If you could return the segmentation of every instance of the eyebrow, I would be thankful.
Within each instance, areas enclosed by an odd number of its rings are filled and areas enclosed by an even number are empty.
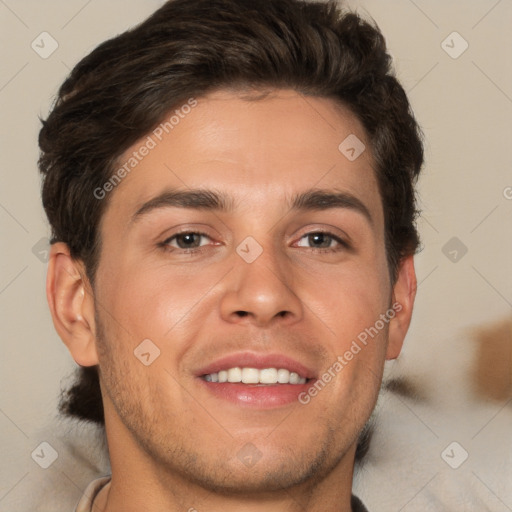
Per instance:
[[[132,216],[132,221],[136,221],[143,216],[156,209],[171,207],[177,207],[191,209],[218,211],[228,211],[233,209],[233,201],[226,196],[211,190],[194,189],[190,190],[172,190],[166,191],[143,204]]]
[[[367,206],[362,201],[352,194],[345,192],[338,192],[330,190],[317,189],[313,189],[297,195],[292,198],[292,209],[297,210],[314,211],[318,211],[336,208],[349,209],[354,211],[364,216],[369,223],[373,226],[373,219]]]
[[[233,210],[235,203],[232,198],[226,195],[212,190],[198,189],[191,189],[187,190],[169,190],[164,192],[144,203],[132,216],[133,223],[142,217],[157,209],[172,207],[220,212],[227,212]],[[369,210],[362,201],[350,193],[319,189],[312,189],[293,196],[291,200],[291,209],[302,211],[319,211],[337,208],[350,209],[364,216],[369,223],[373,225],[373,219]]]

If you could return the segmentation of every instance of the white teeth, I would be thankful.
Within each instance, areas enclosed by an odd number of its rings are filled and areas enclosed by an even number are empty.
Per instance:
[[[290,374],[289,370],[285,369],[279,369],[277,373],[277,379],[279,383],[288,383],[289,381]]]
[[[267,369],[263,369],[259,371],[259,382],[263,384],[276,384],[278,381],[278,370],[274,368],[269,368]]]
[[[233,383],[238,383],[242,381],[242,372],[241,368],[237,367],[228,370],[227,373],[228,378],[228,382]]]
[[[300,379],[299,375],[297,373],[293,372],[291,372],[290,375],[290,383],[293,384],[298,384]],[[213,378],[212,379],[213,381]]]
[[[269,368],[263,369],[259,369],[247,367],[245,368],[236,367],[226,370],[222,370],[217,373],[208,374],[203,377],[206,381],[223,383],[227,382],[231,383],[258,384],[306,384],[306,379],[295,372],[291,372],[286,369]]]
[[[259,371],[258,369],[250,368],[243,368],[242,371],[242,382],[246,384],[255,384],[259,383]]]

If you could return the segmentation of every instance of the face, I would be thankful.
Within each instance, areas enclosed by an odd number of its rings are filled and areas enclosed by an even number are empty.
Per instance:
[[[381,321],[393,302],[385,251],[383,209],[364,130],[355,117],[329,99],[307,97],[281,89],[262,99],[250,101],[234,92],[218,91],[202,98],[163,135],[149,134],[156,145],[148,151],[138,151],[148,142],[147,135],[125,153],[120,162],[128,161],[135,151],[146,153],[112,193],[100,228],[102,247],[94,292],[97,347],[110,447],[144,455],[159,471],[189,479],[207,488],[246,492],[278,489],[320,477],[334,471],[346,455],[353,455],[358,435],[373,409],[381,380],[384,360],[389,353],[389,333],[395,320]],[[337,147],[350,135],[354,135],[368,148],[355,160],[347,158]],[[373,328],[364,345],[361,333]]]

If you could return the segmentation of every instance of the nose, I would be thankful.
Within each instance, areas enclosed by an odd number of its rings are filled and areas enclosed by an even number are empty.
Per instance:
[[[288,267],[286,259],[275,254],[269,249],[265,249],[261,255],[251,263],[247,263],[235,253],[235,268],[229,273],[221,300],[220,310],[223,320],[232,323],[245,323],[263,327],[276,323],[291,325],[301,319],[303,315],[303,305],[296,292],[293,288],[292,269]]]

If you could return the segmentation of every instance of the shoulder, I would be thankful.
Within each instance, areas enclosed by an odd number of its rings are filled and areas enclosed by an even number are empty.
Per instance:
[[[110,476],[106,476],[95,480],[91,482],[85,490],[82,497],[76,507],[75,512],[91,512],[92,510],[94,500],[100,491],[110,482],[111,478]]]

